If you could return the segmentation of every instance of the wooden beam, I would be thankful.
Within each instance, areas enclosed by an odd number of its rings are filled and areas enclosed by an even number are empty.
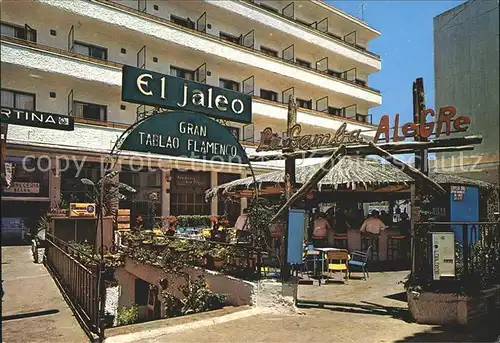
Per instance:
[[[275,221],[278,218],[291,206],[300,198],[306,195],[312,188],[316,186],[319,181],[325,177],[328,173],[339,161],[341,157],[345,155],[346,151],[345,145],[341,145],[330,157],[312,176],[308,181],[303,184],[301,188],[290,197],[286,202],[277,212],[271,220],[271,222]]]
[[[411,177],[417,182],[419,181],[422,182],[422,186],[427,187],[438,195],[442,195],[446,193],[445,189],[441,186],[432,180],[427,176],[418,170],[392,155],[392,154],[384,150],[372,142],[368,143],[374,151],[390,163],[399,168],[402,166],[404,168],[401,170]]]
[[[439,148],[451,148],[474,145],[482,143],[482,135],[474,135],[472,136],[458,137],[446,139],[432,140],[425,142],[406,141],[400,142],[393,142],[377,144],[379,147],[391,153],[400,153],[400,151],[411,152],[417,151],[424,148],[432,149]],[[289,153],[275,152],[277,153],[262,156],[256,155],[250,155],[248,159],[252,162],[262,162],[276,160],[281,160],[290,157],[288,158],[300,159],[312,157],[321,157],[330,156],[337,148],[323,148],[321,149],[296,151]],[[361,144],[346,146],[346,155],[357,155],[362,156],[371,154],[373,151],[370,147],[368,142],[364,144]],[[446,150],[442,149],[441,152]]]

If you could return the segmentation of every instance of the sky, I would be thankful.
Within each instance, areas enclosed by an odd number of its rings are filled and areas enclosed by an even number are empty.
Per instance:
[[[388,114],[392,119],[396,113],[400,113],[400,123],[412,121],[412,82],[419,77],[423,77],[426,96],[426,107],[434,109],[433,18],[438,15],[464,2],[453,0],[444,1],[432,0],[411,1],[407,0],[391,1],[381,1],[371,0],[359,1],[344,0],[340,1],[327,1],[332,5],[360,19],[362,14],[361,8],[364,3],[363,17],[366,23],[381,32],[381,36],[370,42],[369,50],[381,56],[382,64],[382,70],[369,77],[369,85],[382,92],[382,105],[369,110],[373,117],[373,122],[377,124],[382,114]]]

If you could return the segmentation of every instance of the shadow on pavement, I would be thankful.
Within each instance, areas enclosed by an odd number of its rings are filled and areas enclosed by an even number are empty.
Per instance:
[[[59,313],[59,310],[55,309],[49,309],[51,310],[47,310],[32,312],[24,313],[12,315],[3,316],[1,321],[5,321],[17,319],[21,319],[41,316],[54,314]]]
[[[393,307],[362,301],[362,304],[358,303],[332,302],[324,301],[297,300],[297,307],[308,308],[324,308],[332,311],[354,313],[370,315],[390,316],[393,318],[402,320],[406,322],[412,322],[413,320],[408,309],[399,307]]]
[[[384,298],[386,298],[394,300],[401,301],[407,303],[407,293],[405,292],[399,292],[401,293],[397,293],[389,295],[384,296]]]

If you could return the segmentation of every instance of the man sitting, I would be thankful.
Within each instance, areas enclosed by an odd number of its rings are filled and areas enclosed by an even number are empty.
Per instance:
[[[314,222],[314,227],[312,236],[313,242],[315,247],[325,247],[327,244],[327,236],[328,232],[331,228],[329,223],[324,213],[318,212],[317,217]]]
[[[360,232],[366,232],[370,234],[376,235],[380,235],[381,231],[386,229],[387,227],[381,220],[379,217],[379,211],[377,210],[373,210],[371,214],[363,223],[360,229]]]

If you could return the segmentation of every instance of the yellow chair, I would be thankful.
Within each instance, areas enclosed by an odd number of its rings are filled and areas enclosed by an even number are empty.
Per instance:
[[[348,284],[348,267],[349,255],[347,250],[337,250],[333,251],[327,251],[328,269],[328,273],[329,273],[331,277],[331,272],[336,271],[345,272],[345,283]]]

